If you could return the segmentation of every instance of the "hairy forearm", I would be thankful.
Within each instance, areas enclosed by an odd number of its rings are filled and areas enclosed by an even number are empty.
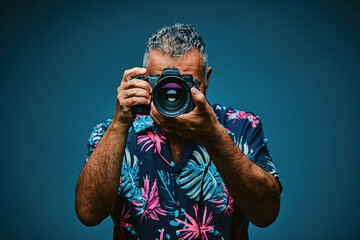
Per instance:
[[[98,224],[111,213],[118,192],[120,181],[121,167],[125,149],[127,136],[129,127],[112,122],[100,140],[94,151],[84,166],[79,176],[76,191],[76,199],[75,206],[77,214],[81,222],[89,227]]]
[[[231,139],[223,128],[219,124],[215,129],[217,142],[209,143],[204,145],[206,149],[221,175],[224,182],[236,204],[254,225],[261,227],[265,227],[271,224],[276,218],[279,212],[280,198],[280,186],[276,179],[269,173],[265,171],[248,159]]]

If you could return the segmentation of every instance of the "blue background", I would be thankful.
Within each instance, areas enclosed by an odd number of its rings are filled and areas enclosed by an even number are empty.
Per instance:
[[[178,22],[193,24],[205,40],[213,72],[208,93],[208,100],[255,112],[262,118],[270,149],[279,172],[284,189],[279,217],[274,224],[264,230],[250,225],[250,239],[356,239],[360,236],[358,228],[360,212],[359,201],[360,192],[358,172],[360,167],[359,146],[359,82],[360,52],[359,3],[347,1],[223,1],[140,2],[136,1],[119,2],[73,1],[58,3],[52,1],[36,2],[2,1],[0,6],[0,64],[1,160],[0,235],[2,239],[112,239],[112,223],[110,217],[94,228],[87,228],[78,221],[74,210],[75,186],[87,152],[86,142],[94,125],[112,115],[115,109],[116,91],[124,70],[141,64],[146,41],[150,34],[160,27]]]

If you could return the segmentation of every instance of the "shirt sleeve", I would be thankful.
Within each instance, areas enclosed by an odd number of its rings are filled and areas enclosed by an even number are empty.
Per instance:
[[[249,159],[260,167],[264,170],[270,173],[279,181],[279,175],[271,156],[268,147],[268,139],[265,137],[261,120],[258,116],[252,113],[225,107],[217,105],[215,105],[215,112],[218,118],[219,122],[223,125],[225,129],[236,144]]]
[[[265,137],[262,123],[258,116],[256,116],[258,120],[256,124],[251,122],[245,123],[242,133],[237,133],[236,139],[236,143],[246,156],[252,161],[266,171],[272,174],[275,178],[279,180],[279,176],[271,155],[268,148],[268,141],[267,137]]]
[[[94,150],[99,142],[102,136],[104,135],[112,120],[113,119],[107,119],[93,127],[93,131],[92,131],[90,136],[87,142],[88,152],[85,159],[85,162],[87,162],[91,155]]]

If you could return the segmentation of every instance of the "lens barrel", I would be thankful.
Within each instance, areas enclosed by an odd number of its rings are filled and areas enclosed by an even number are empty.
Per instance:
[[[192,75],[187,74],[181,75],[178,69],[174,67],[169,67],[164,69],[161,75],[157,74],[152,74],[148,77],[141,75],[134,77],[137,79],[141,79],[148,82],[153,90],[151,96],[152,94],[152,100],[157,110],[163,115],[169,117],[175,117],[184,113],[190,112],[194,109],[195,105],[192,101],[191,96],[191,87],[195,87],[199,89],[198,83],[192,77]],[[140,115],[150,115],[150,104],[146,105],[137,105],[132,108],[133,114]]]
[[[160,113],[165,116],[170,117],[175,117],[184,113],[188,110],[192,102],[191,99],[190,88],[186,82],[182,78],[178,76],[165,76],[158,81],[153,90],[153,101],[155,106]]]

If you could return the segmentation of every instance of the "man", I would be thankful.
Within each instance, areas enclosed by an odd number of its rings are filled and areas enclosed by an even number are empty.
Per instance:
[[[203,40],[191,25],[176,24],[159,30],[150,37],[144,57],[144,68],[133,68],[125,71],[120,85],[117,90],[116,110],[114,116],[96,126],[89,140],[89,154],[78,180],[76,191],[76,212],[81,222],[88,226],[95,226],[111,214],[114,222],[114,239],[248,239],[247,231],[249,220],[256,226],[265,227],[269,225],[276,219],[279,209],[281,188],[276,170],[269,153],[259,117],[250,113],[218,105],[210,106],[205,97],[209,82],[212,68],[207,66],[207,56]],[[173,118],[163,116],[152,104],[150,95],[152,90],[148,82],[134,78],[139,75],[161,74],[168,65],[178,68],[181,74],[190,74],[199,84],[199,91],[194,86],[191,90],[191,96],[196,108],[192,111]],[[133,106],[151,104],[150,116],[135,116],[132,112]]]

